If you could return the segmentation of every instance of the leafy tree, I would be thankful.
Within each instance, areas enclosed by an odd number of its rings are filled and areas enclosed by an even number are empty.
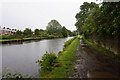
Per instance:
[[[119,28],[120,22],[119,24],[120,18],[120,2],[103,2],[101,6],[99,8],[97,4],[85,3],[80,7],[81,10],[78,14],[77,12],[76,19],[77,19],[76,26],[78,30],[79,28],[80,33],[85,35],[85,37],[90,39],[97,40],[102,40],[106,38],[106,37],[109,38],[114,39],[112,38],[117,39],[119,39],[120,41],[120,26]],[[93,7],[90,6],[93,5]]]
[[[24,36],[25,35],[32,35],[33,33],[31,29],[27,28],[23,31]]]
[[[40,35],[40,30],[39,29],[35,29],[34,32],[35,35]]]
[[[11,35],[12,40],[14,38],[23,38],[23,32],[20,30],[16,30],[18,31],[14,32],[14,35]]]
[[[73,34],[70,30],[66,30],[68,31],[68,35],[71,36],[73,36]]]
[[[88,2],[84,2],[83,5],[80,6],[80,10],[82,10],[78,13],[77,13],[75,17],[76,17],[77,21],[75,24],[75,25],[80,32],[81,30],[81,28],[84,23],[84,22],[88,17],[90,15],[89,11],[93,9],[94,8],[98,8],[98,5],[97,4],[93,2],[89,3]]]
[[[68,36],[68,32],[66,28],[65,29],[65,25],[64,27],[63,25],[62,32],[63,37],[67,37]]]
[[[17,30],[15,33],[15,35],[22,35],[22,31],[21,30]]]
[[[101,3],[103,4],[100,9],[101,9],[100,19],[101,18],[99,21],[99,23],[102,25],[100,25],[106,34],[108,36],[114,38],[120,38],[120,30],[119,32],[120,29],[119,24],[120,26],[119,20],[120,22],[120,2],[105,2]]]
[[[73,36],[76,36],[77,35],[76,31],[73,31]]]
[[[61,31],[62,27],[58,21],[56,20],[52,20],[48,23],[47,30],[46,28],[47,33],[51,35],[56,35],[54,34],[58,35],[61,35]]]
[[[46,34],[46,30],[40,29],[40,34],[42,35]]]

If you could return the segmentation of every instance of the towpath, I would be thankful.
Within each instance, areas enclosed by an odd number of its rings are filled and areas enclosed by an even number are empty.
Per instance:
[[[97,51],[93,48],[87,44],[81,39],[83,38],[80,38],[80,45],[78,45],[76,53],[76,55],[75,55],[77,58],[75,62],[75,64],[74,75],[71,77],[69,78],[82,78],[80,79],[85,78],[109,78],[114,80],[120,77],[120,63],[117,63],[116,61],[109,57],[104,55]]]

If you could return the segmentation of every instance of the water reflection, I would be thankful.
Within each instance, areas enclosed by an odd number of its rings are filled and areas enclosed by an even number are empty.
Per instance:
[[[62,51],[65,40],[66,41],[72,38],[73,37],[69,37],[67,38],[51,39],[47,40],[27,41],[21,43],[5,44],[2,45],[2,69],[4,74],[4,67],[8,67],[9,68],[11,73],[19,72],[23,74],[24,75],[28,74],[31,75],[39,73],[39,68],[38,64],[34,63],[38,60],[42,58],[41,57],[47,52],[45,51],[49,52],[53,52],[57,54],[60,51]],[[34,76],[37,77],[39,76]]]
[[[4,45],[4,46],[7,45],[5,46],[12,45],[19,45],[17,44],[22,45],[23,44],[22,40],[21,42],[12,42],[0,44],[1,46]]]

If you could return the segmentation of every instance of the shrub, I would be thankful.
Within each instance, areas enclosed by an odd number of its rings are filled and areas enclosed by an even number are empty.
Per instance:
[[[50,39],[54,38],[54,35],[49,35],[48,38]]]
[[[26,38],[33,37],[31,35],[25,35],[24,38]]]
[[[48,37],[49,35],[48,34],[44,34],[44,35],[41,36],[43,37]]]
[[[47,53],[42,56],[42,60],[40,61],[39,61],[41,68],[42,71],[52,71],[52,66],[53,68],[55,61],[56,63],[56,59],[57,57],[55,53],[49,53],[45,52]]]
[[[11,39],[11,35],[0,35],[1,39]]]
[[[29,78],[33,77],[28,75],[28,74],[23,76],[21,73],[17,72],[13,74],[11,73],[7,73],[4,75],[2,75],[2,78],[6,78],[6,79],[10,78],[14,78],[14,80],[16,80],[24,78]]]

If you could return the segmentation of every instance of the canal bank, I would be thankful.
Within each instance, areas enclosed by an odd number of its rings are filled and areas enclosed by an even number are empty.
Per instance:
[[[51,71],[46,72],[39,77],[42,78],[66,78],[70,76],[71,75],[73,75],[74,63],[75,59],[76,59],[75,55],[77,47],[77,46],[79,43],[79,37],[76,37],[72,40],[70,40],[64,43],[66,44],[63,46],[67,45],[63,50],[63,51],[58,54],[57,61],[54,65],[56,66],[53,66],[53,70]]]
[[[33,76],[35,78],[40,78],[38,77],[39,73],[39,67],[37,63],[34,63],[38,60],[42,58],[41,57],[46,53],[47,50],[48,53],[52,53],[52,52],[56,54],[57,55],[59,51],[63,51],[64,46],[64,42],[68,41],[69,40],[74,37],[69,37],[65,38],[61,38],[51,39],[37,40],[27,41],[20,43],[3,44],[2,47],[2,72],[5,73],[7,68],[8,71],[9,69],[8,73],[10,72],[11,74],[15,74],[16,72],[20,72],[23,76],[27,74],[29,74],[29,76]]]
[[[100,79],[101,80],[107,80],[105,79],[109,80],[107,79],[114,80],[118,80],[120,77],[119,78],[120,74],[119,67],[120,67],[120,63],[114,59],[107,55],[102,54],[101,52],[97,50],[93,47],[85,42],[81,37],[80,39],[80,43],[78,47],[77,48],[76,54],[74,55],[76,55],[75,68],[73,74],[74,72],[74,75],[69,77],[70,78],[77,78],[84,79],[84,78],[92,80]]]
[[[17,39],[7,39],[3,40],[5,39],[1,40],[0,39],[0,43],[4,44],[8,43],[21,42],[26,41],[37,40],[50,39],[62,38],[64,37],[29,37],[31,38],[27,38]]]
[[[115,52],[105,48],[106,47],[102,47],[101,45],[93,43],[94,42],[91,42],[83,37],[83,39],[85,42],[96,50],[103,54],[108,56],[112,58],[118,62],[120,63],[120,54],[119,53],[115,53]]]

